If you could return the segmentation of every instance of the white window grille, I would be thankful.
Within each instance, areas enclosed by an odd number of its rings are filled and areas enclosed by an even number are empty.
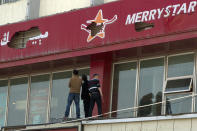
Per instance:
[[[0,0],[0,5],[3,4],[10,3],[18,1],[19,0]]]

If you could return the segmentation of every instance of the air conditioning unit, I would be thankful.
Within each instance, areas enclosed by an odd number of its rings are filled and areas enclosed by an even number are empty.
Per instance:
[[[27,17],[26,15],[27,19],[34,19],[39,17],[40,7],[40,0],[28,0],[27,13]]]
[[[91,6],[94,6],[104,4],[104,0],[91,0]]]

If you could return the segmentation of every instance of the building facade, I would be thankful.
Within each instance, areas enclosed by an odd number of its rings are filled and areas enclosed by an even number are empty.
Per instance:
[[[71,131],[75,130],[94,131],[106,130],[129,131],[197,131],[197,102],[196,98],[197,36],[197,1],[193,0],[183,0],[179,1],[173,0],[166,1],[158,0],[149,0],[133,1],[129,0],[109,1],[110,0],[96,1],[82,0],[81,2],[77,1],[49,0],[12,0],[12,1],[0,0],[0,15],[0,51],[0,125],[3,130],[46,130]],[[82,100],[80,103],[82,119],[80,121],[62,122],[66,105],[69,90],[68,85],[68,81],[72,74],[72,69],[79,69],[80,75],[86,74],[90,80],[95,72],[100,75],[101,86],[104,96],[103,108],[105,120],[90,120],[84,119],[83,107]],[[70,115],[71,119],[75,117],[75,106],[73,104]]]
[[[80,2],[77,0],[32,0],[0,0],[0,11],[1,9],[0,16],[0,25],[2,25],[19,22],[37,18],[56,14],[73,10],[77,10],[82,8],[86,8],[102,4],[112,2],[117,0],[80,0]]]

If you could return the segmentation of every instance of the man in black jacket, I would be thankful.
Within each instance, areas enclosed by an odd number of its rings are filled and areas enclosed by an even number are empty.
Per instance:
[[[91,118],[92,114],[92,113],[95,103],[96,102],[98,109],[98,115],[102,115],[102,92],[100,87],[99,76],[98,74],[94,74],[93,77],[93,79],[89,81],[89,88],[90,100],[90,104],[89,115]]]

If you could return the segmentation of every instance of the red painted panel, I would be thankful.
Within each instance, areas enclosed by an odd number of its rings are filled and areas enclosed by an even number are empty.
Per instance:
[[[85,55],[94,54],[102,52],[107,52],[113,50],[117,50],[126,49],[134,47],[138,47],[144,45],[152,45],[166,42],[179,40],[188,39],[196,37],[197,33],[197,31],[192,31],[194,32],[189,32],[185,33],[177,34],[173,36],[169,36],[157,37],[149,39],[139,40],[141,41],[126,42],[115,44],[108,46],[103,46],[95,48],[91,48],[82,50],[79,50],[71,52],[65,52],[60,54],[56,54],[44,56],[37,57],[29,59],[25,59],[17,61],[8,62],[2,63],[0,64],[0,68],[5,68],[14,66],[18,66],[22,65],[35,63],[48,61],[61,59],[64,58],[75,57]]]
[[[91,61],[90,68],[91,66],[90,74],[91,78],[95,73],[99,74],[99,78],[103,95],[103,97],[104,101],[102,101],[102,105],[103,113],[109,112],[110,98],[110,89],[111,79],[112,63],[112,54],[110,51],[109,53],[105,53],[94,55],[91,56]],[[96,105],[94,109],[93,115],[98,115]]]
[[[4,46],[0,46],[0,62],[4,62],[23,59],[26,58],[38,57],[60,53],[68,53],[62,57],[73,57],[76,53],[72,52],[77,51],[77,57],[84,54],[94,54],[95,52],[87,49],[91,48],[100,47],[105,47],[99,49],[97,53],[106,51],[117,50],[121,48],[128,48],[128,46],[122,45],[118,43],[124,43],[130,40],[129,47],[141,46],[151,44],[146,41],[144,42],[139,42],[138,44],[134,44],[136,40],[140,40],[154,37],[159,36],[167,35],[197,30],[197,20],[196,5],[195,8],[195,12],[189,13],[184,14],[184,9],[182,5],[185,1],[186,12],[188,12],[189,5],[191,1],[197,2],[193,0],[183,0],[179,1],[175,0],[140,0],[136,1],[128,0],[121,0],[123,1],[114,2],[107,4],[95,7],[88,8],[80,10],[56,15],[19,23],[6,25],[0,27],[0,41],[7,37],[3,34],[9,32],[9,41],[15,32],[28,30],[32,27],[38,27],[43,35],[48,31],[48,36],[45,38],[41,38],[43,44],[39,45],[39,40],[36,40],[38,44],[32,44],[33,41],[31,39],[27,44],[27,48],[23,49],[14,49],[10,48],[6,45]],[[81,29],[82,24],[88,25],[87,20],[94,20],[96,16],[100,9],[102,10],[103,18],[109,20],[111,20],[117,14],[117,19],[112,23],[108,22],[105,27],[105,38],[102,33],[93,39],[89,42],[87,42],[88,35],[89,35],[87,31]],[[154,28],[140,32],[136,32],[135,29],[134,24],[125,25],[129,13],[132,17],[134,13],[138,13],[140,18],[144,11],[150,11],[154,9],[156,9],[155,20],[146,21],[149,23],[154,23]],[[175,5],[180,3],[183,9],[178,16],[171,16],[166,18],[162,17],[163,18],[158,19],[158,9],[163,9],[170,5]],[[176,37],[176,39],[182,39],[188,34],[184,34],[183,37]],[[168,37],[166,38],[161,42],[168,41]],[[180,8],[181,7],[177,7],[176,14]],[[153,42],[158,44],[161,40]],[[171,13],[173,13],[173,8],[170,8]],[[114,48],[115,44],[120,48]],[[193,37],[197,36],[196,32]],[[153,18],[149,15],[148,17]],[[85,50],[81,51],[78,50]]]

